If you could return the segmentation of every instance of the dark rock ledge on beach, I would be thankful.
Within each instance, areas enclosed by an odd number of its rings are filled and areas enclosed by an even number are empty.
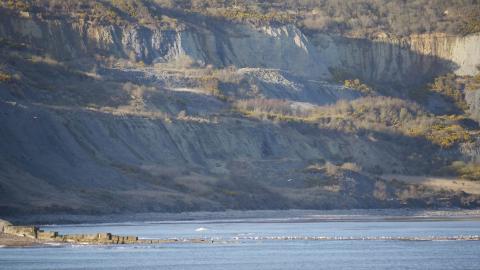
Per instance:
[[[139,240],[137,236],[120,236],[109,233],[83,234],[62,235],[57,232],[40,230],[38,226],[16,226],[7,221],[0,220],[0,245],[7,246],[29,246],[50,243],[66,243],[89,244],[123,244],[146,243],[152,242],[148,240]]]

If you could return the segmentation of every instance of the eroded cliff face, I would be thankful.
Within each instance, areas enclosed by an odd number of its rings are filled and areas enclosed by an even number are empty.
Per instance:
[[[469,112],[472,118],[480,122],[480,89],[476,89],[478,90],[466,90],[465,93],[465,99],[469,107]]]
[[[407,75],[432,74],[443,68],[444,63],[434,57],[417,55],[404,44],[374,42],[324,36],[324,41],[308,38],[296,26],[258,26],[226,23],[220,26],[207,22],[167,30],[155,27],[102,25],[80,20],[73,21],[12,16],[0,18],[0,37],[7,42],[0,52],[9,57],[7,68],[26,82],[0,84],[0,214],[39,212],[106,213],[128,211],[166,211],[287,208],[351,208],[421,206],[449,206],[474,207],[480,200],[452,192],[444,194],[399,183],[376,190],[385,185],[382,179],[347,168],[354,162],[371,174],[425,172],[436,160],[427,158],[439,153],[438,147],[420,138],[380,132],[366,132],[352,133],[320,127],[313,123],[272,121],[247,118],[232,110],[231,103],[204,89],[192,89],[193,79],[183,74],[184,70],[161,70],[151,64],[178,61],[188,57],[200,66],[211,65],[216,67],[237,66],[237,74],[246,80],[247,93],[241,99],[256,91],[255,96],[296,101],[298,106],[323,105],[362,97],[360,92],[323,81],[330,77],[328,67],[343,67],[376,80],[403,80]],[[96,54],[121,63],[113,67],[96,60]],[[52,57],[54,62],[30,60],[32,54]],[[85,74],[86,67],[99,66],[96,74]],[[244,81],[227,86],[236,92]],[[126,58],[132,60],[130,67],[120,66]],[[10,51],[9,44],[26,46]],[[325,169],[327,161],[340,165]]]
[[[316,46],[320,54],[326,61],[327,66],[344,71],[371,83],[390,84],[395,83],[401,86],[416,85],[426,82],[439,75],[454,71],[457,75],[474,75],[478,72],[477,67],[480,63],[480,34],[463,37],[437,33],[432,34],[414,35],[403,38],[396,38],[382,35],[374,39],[352,38],[320,34],[314,35],[310,38]]]
[[[329,73],[323,61],[303,33],[293,25],[255,27],[251,25],[226,23],[221,27],[204,24],[199,26],[166,30],[136,26],[95,25],[87,21],[44,20],[29,18],[11,17],[2,19],[0,27],[0,36],[6,39],[29,44],[49,55],[61,60],[70,60],[95,54],[116,56],[147,63],[166,62],[175,60],[183,57],[187,57],[201,65],[213,65],[217,67],[223,67],[231,65],[238,67],[256,67],[286,70],[297,75],[317,78],[328,78]]]
[[[7,17],[2,19],[0,34],[3,38],[31,44],[45,53],[64,60],[93,55],[111,55],[149,63],[171,61],[186,56],[201,65],[227,66],[269,68],[285,70],[301,76],[325,79],[330,77],[329,68],[346,72],[367,82],[403,86],[422,84],[441,74],[453,72],[459,75],[474,75],[478,72],[477,67],[480,63],[480,34],[475,34],[464,37],[437,33],[417,35],[401,38],[391,37],[385,34],[380,35],[373,39],[355,38],[322,34],[315,34],[308,37],[293,25],[255,27],[251,25],[226,23],[221,27],[213,26],[211,22],[204,22],[199,25],[166,30],[153,27],[100,25],[85,21],[44,20],[36,18]]]

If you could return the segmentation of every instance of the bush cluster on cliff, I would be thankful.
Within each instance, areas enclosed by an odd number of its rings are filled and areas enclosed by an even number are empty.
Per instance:
[[[348,1],[326,0],[272,0],[268,1],[252,0],[243,1],[235,0],[157,0],[156,2],[163,6],[194,10],[207,13],[220,9],[236,10],[235,15],[230,12],[223,13],[226,17],[235,19],[239,17],[257,17],[263,16],[272,20],[276,20],[281,17],[285,18],[296,19],[298,25],[310,30],[343,33],[348,33],[356,35],[370,35],[380,32],[386,32],[398,35],[406,35],[414,33],[441,32],[469,34],[480,31],[478,27],[478,17],[480,13],[480,4],[474,0],[443,0],[439,1],[423,0],[407,1],[385,0],[364,0]]]
[[[7,82],[10,82],[12,80],[12,76],[9,74],[0,70],[0,83],[5,82],[3,83]]]
[[[458,176],[464,179],[476,181],[480,181],[480,164],[470,163],[466,163],[463,161],[456,161],[451,163],[451,164],[440,169],[437,173],[441,175],[456,176]]]
[[[344,80],[344,86],[348,88],[356,90],[366,95],[372,95],[374,94],[374,90],[369,86],[363,83],[358,79],[353,79],[355,80]]]
[[[48,13],[55,16],[62,14],[72,16],[72,18],[88,18],[116,24],[138,23],[143,25],[160,24],[168,27],[178,26],[178,22],[170,17],[170,13],[190,15],[194,13],[236,21],[249,22],[258,24],[265,23],[294,23],[308,31],[318,31],[360,36],[374,36],[384,32],[395,35],[402,36],[416,33],[443,32],[466,35],[473,33],[480,32],[480,3],[475,0],[423,0],[407,1],[385,0],[362,0],[348,1],[326,0],[272,0],[268,1],[254,0],[147,0],[139,1],[129,0],[89,1],[85,0],[73,1],[38,0],[8,0],[1,3],[4,8],[24,11]]]
[[[468,131],[460,123],[461,117],[442,117],[432,115],[424,111],[418,104],[399,99],[386,97],[366,97],[349,102],[342,100],[333,105],[305,107],[290,101],[266,99],[250,99],[237,101],[234,106],[239,111],[251,117],[267,120],[284,121],[294,121],[317,124],[319,128],[323,128],[352,133],[357,133],[361,131],[372,131],[385,133],[398,134],[414,137],[422,137],[443,148],[449,148],[459,143],[471,141],[472,137]]]

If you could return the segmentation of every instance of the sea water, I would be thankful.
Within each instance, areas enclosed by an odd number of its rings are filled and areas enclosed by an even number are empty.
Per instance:
[[[179,242],[170,244],[101,246],[65,245],[53,247],[17,248],[0,248],[0,269],[14,270],[19,269],[480,269],[480,241],[444,241],[350,240],[332,241],[302,240],[263,240],[267,238],[307,237],[422,237],[474,235],[480,235],[480,220],[432,221],[395,221],[302,222],[291,220],[272,221],[268,220],[238,220],[230,221],[148,222],[136,223],[48,226],[43,229],[58,231],[62,234],[108,232],[119,235],[137,235],[141,238],[150,239],[178,239]],[[209,239],[206,243],[181,242],[186,239],[201,239]]]

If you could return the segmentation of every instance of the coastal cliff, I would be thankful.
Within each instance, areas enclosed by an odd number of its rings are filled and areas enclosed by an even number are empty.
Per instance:
[[[2,8],[0,19],[0,52],[3,60],[0,72],[0,216],[39,213],[105,214],[110,213],[162,211],[174,212],[207,210],[312,208],[317,209],[347,208],[456,207],[474,208],[480,205],[480,194],[462,187],[447,189],[383,178],[383,174],[460,176],[467,181],[477,178],[475,165],[465,164],[459,169],[450,165],[478,160],[478,128],[463,117],[436,115],[415,101],[405,98],[408,86],[418,86],[443,73],[454,72],[471,75],[479,61],[478,34],[462,37],[443,34],[414,35],[398,39],[382,36],[374,39],[354,38],[327,33],[306,35],[293,23],[250,23],[162,8],[153,23],[144,23],[127,17],[120,23],[109,17],[115,8],[99,16],[74,9],[68,12],[24,11]],[[337,83],[335,76],[339,69],[367,83],[388,85],[404,94],[385,96],[359,81]],[[475,116],[478,95],[467,94]]]
[[[414,34],[404,37],[397,37],[382,33],[372,38],[342,36],[323,33],[306,35],[294,25],[260,26],[227,22],[220,27],[216,26],[216,22],[204,18],[198,25],[180,24],[175,27],[161,28],[152,26],[134,25],[117,26],[113,25],[93,24],[86,20],[76,20],[45,19],[29,15],[3,17],[0,31],[2,38],[20,43],[30,44],[44,53],[61,60],[71,60],[81,57],[91,57],[96,54],[125,58],[149,64],[167,62],[186,57],[200,65],[213,65],[217,67],[265,67],[289,71],[297,75],[326,79],[331,76],[328,70],[339,69],[368,82],[389,84],[412,85],[424,83],[439,75],[451,72],[461,75],[476,75],[480,61],[479,34],[461,36],[442,33]]]
[[[320,54],[326,61],[326,66],[343,70],[363,80],[374,83],[408,85],[418,85],[429,81],[436,76],[451,72],[461,75],[476,75],[478,71],[477,67],[480,63],[480,34],[474,34],[463,36],[458,36],[442,33],[416,34],[404,37],[394,37],[384,33],[372,38],[362,38],[338,36],[333,36],[326,34],[315,34],[311,38]]]
[[[91,57],[96,54],[120,57],[143,62],[148,64],[160,62],[169,62],[186,56],[199,65],[213,65],[217,67],[224,67],[232,65],[238,67],[265,67],[286,70],[298,75],[320,78],[327,78],[329,74],[324,62],[316,53],[315,49],[301,31],[293,25],[255,27],[251,25],[226,23],[220,27],[216,26],[214,22],[206,20],[198,25],[180,26],[169,29],[141,26],[128,26],[95,25],[88,21],[80,20],[71,21],[64,20],[9,16],[3,17],[0,32],[2,38],[21,43],[26,43],[57,59],[64,60],[71,60],[80,57]]]

